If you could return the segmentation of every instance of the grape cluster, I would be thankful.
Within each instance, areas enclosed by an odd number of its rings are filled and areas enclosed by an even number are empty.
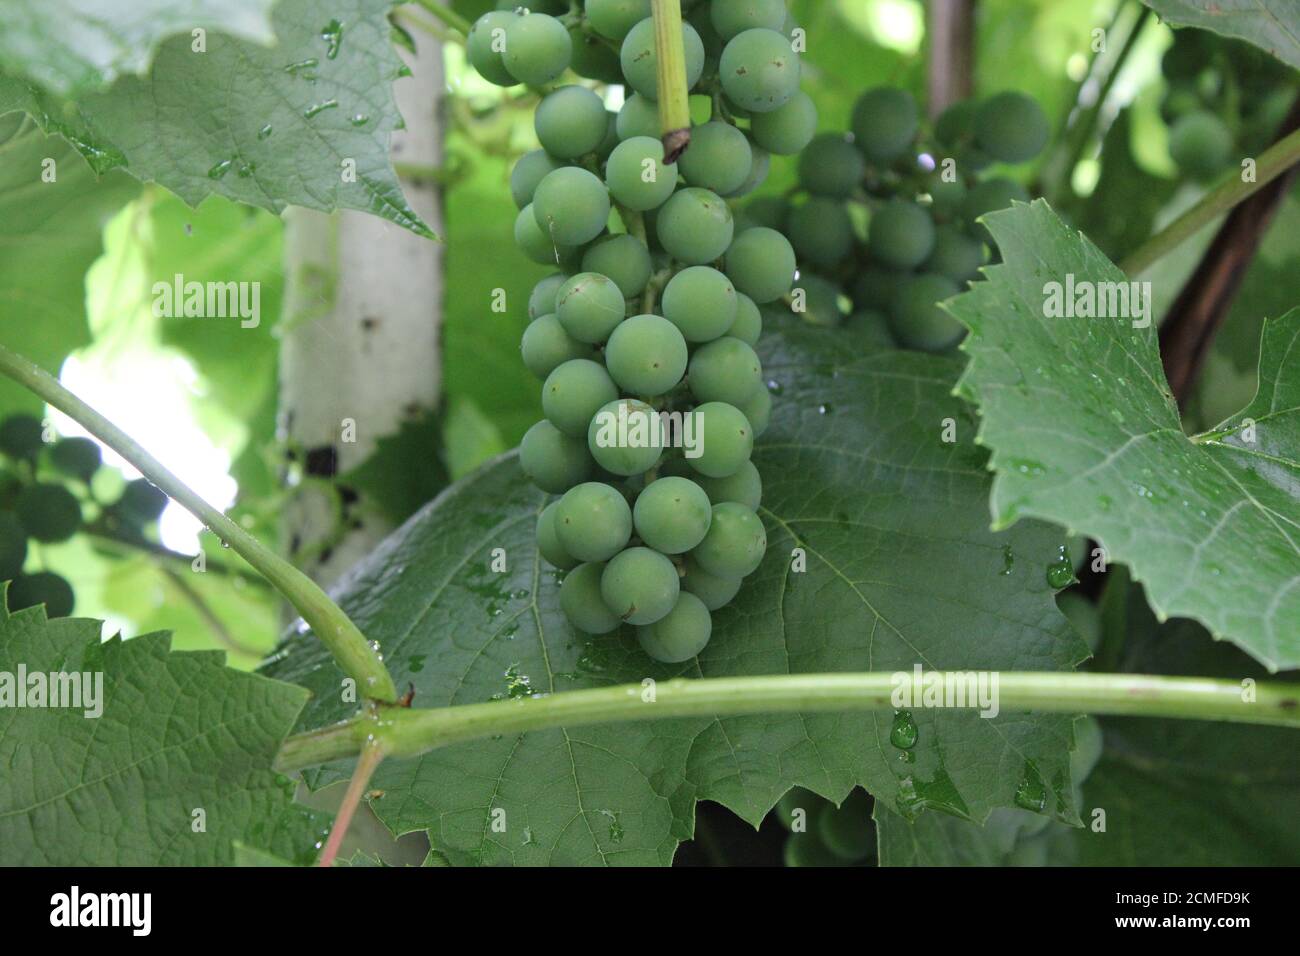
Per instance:
[[[476,22],[469,38],[469,59],[490,82],[545,87],[534,120],[541,148],[521,157],[511,174],[516,243],[529,259],[558,268],[533,289],[521,351],[526,365],[543,382],[543,419],[526,433],[519,451],[524,472],[546,493],[558,496],[541,514],[536,533],[543,558],[565,573],[559,597],[568,620],[583,633],[604,634],[631,623],[646,654],[663,663],[681,663],[699,654],[711,636],[713,612],[728,604],[764,557],[767,537],[758,513],[763,483],[751,457],[754,442],[768,426],[772,401],[755,348],[763,326],[760,308],[789,294],[796,272],[795,250],[779,230],[735,222],[728,199],[747,195],[766,179],[771,153],[795,154],[810,142],[817,119],[811,100],[800,91],[800,59],[792,47],[784,0],[694,3],[683,26],[688,88],[709,96],[710,116],[691,129],[691,144],[677,162],[667,162],[660,134],[656,41],[649,0],[588,0],[581,8],[561,17],[516,10],[491,11]],[[570,68],[581,76],[625,86],[627,96],[616,115],[588,84],[549,85]],[[617,70],[591,70],[590,63],[612,57]]]
[[[168,500],[164,494],[142,478],[125,484],[111,504],[100,505],[93,489],[112,484],[95,482],[101,471],[101,452],[97,443],[82,437],[61,438],[46,444],[43,423],[29,414],[14,414],[0,422],[0,581],[9,581],[8,606],[13,611],[43,604],[49,617],[69,616],[76,600],[72,586],[64,577],[47,569],[28,570],[36,545],[61,543],[72,538],[86,527],[85,515],[101,512],[93,518],[104,529],[125,538],[142,538],[144,528],[159,517]]]
[[[1022,185],[1002,175],[984,175],[994,163],[1015,164],[1030,160],[1044,148],[1049,137],[1048,121],[1036,102],[1020,92],[1002,92],[981,101],[960,101],[941,113],[930,131],[924,130],[916,102],[906,90],[884,86],[865,92],[854,105],[850,133],[818,133],[800,156],[798,197],[765,197],[750,203],[744,214],[751,222],[786,231],[799,257],[800,278],[796,296],[782,304],[815,324],[855,328],[876,345],[942,352],[957,346],[964,329],[937,304],[964,289],[994,255],[991,236],[976,220],[984,214],[1030,198]]]

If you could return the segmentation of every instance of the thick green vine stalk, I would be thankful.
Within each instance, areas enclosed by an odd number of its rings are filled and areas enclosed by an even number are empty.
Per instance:
[[[683,26],[680,0],[652,0],[652,12],[654,20],[657,55],[659,112],[666,164],[673,164],[689,146],[691,139],[689,101],[683,33]]]
[[[201,520],[208,528],[259,572],[291,603],[331,653],[345,674],[356,680],[364,697],[391,703],[397,700],[396,686],[377,653],[343,611],[311,579],[264,546],[229,517],[203,500],[136,442],[31,361],[0,345],[0,372],[72,418],[138,469],[147,479]]]

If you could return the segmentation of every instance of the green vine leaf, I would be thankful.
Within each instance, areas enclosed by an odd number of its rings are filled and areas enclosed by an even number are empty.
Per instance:
[[[1197,27],[1225,36],[1245,40],[1295,68],[1300,68],[1300,10],[1292,0],[1141,0],[1173,27]]]
[[[905,352],[868,355],[850,335],[792,323],[764,339],[764,364],[778,394],[773,422],[755,458],[765,479],[764,514],[770,545],[767,559],[733,605],[716,614],[713,640],[699,660],[668,668],[649,661],[630,633],[590,639],[569,628],[558,607],[558,576],[539,561],[533,527],[546,498],[527,483],[511,454],[453,487],[408,522],[340,586],[338,598],[383,654],[400,687],[414,686],[414,706],[433,707],[666,678],[866,670],[910,672],[913,664],[952,669],[1067,670],[1087,653],[1054,606],[1044,572],[1064,540],[1059,530],[1029,521],[1002,535],[987,528],[988,477],[969,410],[951,394],[958,363]],[[857,783],[908,816],[928,807],[982,821],[996,806],[1011,806],[1028,767],[1048,784],[1048,808],[1064,820],[1075,820],[1068,777],[1070,722],[1067,716],[978,715],[934,709],[914,714],[919,736],[910,752],[890,744],[891,714],[784,715],[640,722],[513,735],[450,747],[412,760],[387,760],[376,773],[374,811],[396,833],[427,829],[433,846],[453,864],[668,864],[679,842],[691,837],[696,800],[719,801],[755,825],[789,787],[802,784],[838,801]],[[356,706],[341,699],[341,676],[308,634],[294,634],[266,672],[309,687],[315,696],[301,724],[314,727],[348,716]],[[311,776],[318,785],[347,773],[346,764]],[[794,548],[806,554],[806,571],[791,570]],[[946,419],[956,428],[956,443],[941,440]]]
[[[235,860],[235,841],[268,854],[300,862],[311,860],[327,819],[293,803],[293,783],[269,769],[279,747],[300,712],[307,696],[301,689],[225,667],[220,652],[170,652],[170,636],[162,633],[100,643],[101,622],[81,619],[46,620],[39,608],[10,614],[5,609],[5,585],[0,582],[0,694],[22,690],[18,674],[86,673],[103,675],[98,717],[86,717],[86,707],[61,707],[6,704],[0,712],[0,810],[0,865],[78,866],[217,865]]]
[[[27,78],[61,96],[70,96],[109,85],[119,75],[144,73],[158,46],[169,36],[184,34],[188,43],[193,30],[217,31],[267,46],[275,41],[270,15],[274,0],[63,0],[42,0],[5,5],[5,29],[0,34],[0,69]]]
[[[1070,230],[1042,201],[988,216],[987,223],[1002,251],[1005,263],[987,270],[989,280],[950,302],[950,311],[972,331],[963,348],[972,358],[957,388],[979,405],[982,419],[979,441],[993,449],[991,464],[997,473],[991,503],[995,527],[1006,527],[1023,517],[1042,517],[1099,541],[1109,560],[1128,564],[1161,616],[1188,616],[1204,622],[1218,638],[1231,639],[1273,670],[1300,665],[1300,347],[1300,309],[1266,324],[1263,338],[1259,394],[1251,406],[1216,432],[1195,438],[1186,436],[1163,374],[1154,327],[1134,328],[1132,318],[1044,318],[1048,283],[1128,283],[1128,279],[1081,234]]]

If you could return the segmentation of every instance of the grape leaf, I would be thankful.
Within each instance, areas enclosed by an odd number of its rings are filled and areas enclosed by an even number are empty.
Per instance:
[[[1187,26],[1205,29],[1223,36],[1238,38],[1253,44],[1293,67],[1300,68],[1300,9],[1293,0],[1141,0],[1166,22],[1175,27]]]
[[[988,216],[987,224],[999,243],[1005,263],[987,270],[988,279],[950,302],[949,310],[972,331],[962,348],[972,359],[957,388],[981,407],[980,442],[991,447],[995,478],[991,503],[995,528],[1032,516],[1054,521],[1100,542],[1110,560],[1127,563],[1161,616],[1187,616],[1203,621],[1217,637],[1234,641],[1272,669],[1300,664],[1300,347],[1300,309],[1265,325],[1259,394],[1250,407],[1219,431],[1195,439],[1185,436],[1162,370],[1154,326],[1138,330],[1131,319],[1044,318],[1048,282],[1125,283],[1129,280],[1082,235],[1068,229],[1042,201]],[[1255,434],[1241,428],[1248,418],[1257,421]]]
[[[0,677],[56,672],[102,674],[102,713],[97,717],[85,717],[86,708],[4,706],[0,715],[0,829],[0,864],[73,866],[210,865],[232,862],[236,839],[268,853],[300,861],[310,860],[326,819],[293,803],[293,784],[270,769],[278,747],[304,705],[303,690],[225,667],[220,652],[169,652],[170,636],[161,633],[100,643],[100,622],[82,619],[46,620],[41,609],[7,613],[4,601],[6,586],[0,583]]]
[[[955,361],[902,352],[862,357],[858,342],[836,331],[786,323],[762,343],[766,368],[777,393],[773,423],[755,456],[766,482],[763,514],[771,542],[766,560],[733,605],[715,614],[714,638],[699,660],[675,667],[654,665],[629,634],[587,640],[567,626],[558,608],[557,575],[541,565],[534,542],[534,521],[547,499],[526,482],[511,454],[452,488],[398,531],[339,586],[341,603],[379,647],[400,686],[414,685],[416,706],[428,707],[664,678],[856,670],[909,671],[915,662],[936,668],[1066,669],[1087,653],[1053,604],[1044,571],[1062,544],[1060,531],[1031,521],[1000,535],[987,529],[984,454],[969,441],[975,421],[950,391],[959,366]],[[1072,740],[1069,718],[931,710],[915,715],[920,735],[911,760],[889,743],[892,715],[875,713],[670,720],[556,730],[473,742],[379,767],[375,811],[396,833],[427,828],[433,846],[456,864],[666,864],[692,831],[694,801],[710,798],[756,824],[790,785],[804,785],[838,801],[857,783],[910,815],[927,806],[981,820],[996,806],[1010,806],[1028,762],[1055,791],[1049,803],[1063,819],[1074,819],[1066,753]],[[293,634],[266,670],[315,692],[302,724],[312,727],[346,716],[356,705],[340,701],[340,674],[306,634]],[[795,546],[806,551],[807,570],[790,569]],[[941,441],[945,418],[958,427],[958,442]],[[508,569],[496,574],[488,566],[499,547]],[[332,780],[347,768],[330,767],[313,782]]]
[[[29,78],[62,97],[105,86],[119,75],[144,72],[158,45],[168,36],[184,33],[187,42],[194,29],[216,31],[266,45],[275,41],[269,16],[273,0],[67,0],[44,0],[5,5],[5,29],[0,34],[0,69]]]
[[[878,857],[880,866],[1004,866],[1015,850],[1018,838],[1040,820],[1026,810],[999,808],[993,812],[982,827],[945,814],[925,813],[911,821],[878,806],[874,812],[878,841]]]

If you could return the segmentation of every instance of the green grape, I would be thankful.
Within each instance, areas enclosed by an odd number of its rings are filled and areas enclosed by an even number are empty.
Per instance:
[[[944,275],[961,285],[977,277],[980,268],[985,262],[985,251],[983,243],[969,236],[954,226],[947,225],[936,228],[934,248],[922,267],[923,271]]]
[[[755,571],[761,563],[767,548],[766,530],[754,510],[736,502],[724,502],[713,506],[713,518],[708,532],[703,540],[691,553],[702,569],[716,576],[727,578],[746,577]]]
[[[911,146],[918,130],[918,108],[910,93],[901,89],[890,87],[878,87],[864,93],[858,100],[853,111],[851,125],[857,147],[868,160],[877,164],[886,164],[902,157]]]
[[[1200,179],[1210,178],[1218,173],[1228,164],[1234,145],[1232,134],[1224,123],[1214,114],[1204,110],[1197,110],[1183,116],[1176,121],[1169,131],[1169,153],[1176,165],[1186,173]]]
[[[730,199],[741,198],[748,195],[756,190],[764,184],[770,172],[771,162],[771,156],[767,151],[755,145],[751,145],[752,162],[749,175],[740,187],[723,195]]]
[[[631,510],[624,496],[613,486],[599,482],[586,482],[567,491],[558,503],[555,519],[556,536],[560,544],[572,557],[585,562],[597,562],[609,560],[626,547],[632,532],[632,519]]]
[[[634,93],[626,99],[618,114],[616,125],[618,136],[624,140],[637,137],[659,138],[660,123],[657,102]]]
[[[593,471],[594,465],[585,441],[563,434],[548,421],[541,421],[531,427],[522,440],[520,448],[520,463],[525,474],[543,491],[553,494],[562,494],[588,479]]]
[[[898,286],[906,274],[869,267],[859,272],[853,288],[852,298],[855,308],[886,311],[890,308]]]
[[[831,853],[847,862],[859,861],[871,855],[876,839],[875,830],[871,818],[871,802],[865,791],[854,789],[839,808],[828,802],[817,815],[816,822],[817,833],[822,842]]]
[[[600,592],[600,581],[606,566],[602,563],[586,563],[575,568],[566,575],[560,589],[560,600],[561,608],[567,619],[577,630],[594,635],[606,634],[617,630],[622,623],[606,606]]]
[[[631,28],[622,44],[620,54],[622,68],[627,84],[638,94],[650,100],[658,101],[658,60],[654,21],[647,17]],[[702,75],[704,67],[705,53],[702,40],[695,28],[684,21],[682,26],[686,73],[686,85],[688,90],[694,87]]]
[[[544,278],[537,283],[530,295],[528,311],[529,319],[535,319],[541,316],[556,313],[556,294],[570,277],[562,273],[554,273]],[[602,271],[597,269],[585,271]]]
[[[529,204],[522,209],[516,217],[514,235],[516,244],[530,260],[539,264],[554,266],[568,261],[575,255],[574,247],[557,244],[543,230],[537,220],[533,204]]]
[[[740,189],[746,182],[753,168],[753,153],[750,143],[743,132],[726,122],[713,121],[693,128],[690,148],[681,156],[679,163],[684,180],[690,185],[705,188],[724,195]]]
[[[0,423],[0,451],[14,459],[35,458],[43,447],[43,426],[40,420],[28,414],[16,414],[10,416]]]
[[[67,540],[77,533],[81,525],[81,508],[77,498],[59,484],[39,483],[26,488],[16,499],[15,510],[29,537],[43,543],[53,543]]]
[[[651,16],[651,0],[585,0],[585,14],[593,30],[600,35],[612,40],[621,42],[637,23]]]
[[[564,167],[547,175],[537,187],[532,207],[537,223],[543,234],[555,243],[563,246],[576,247],[593,240],[604,231],[611,209],[608,190],[600,179],[586,170],[576,167]]]
[[[889,328],[887,314],[874,309],[859,309],[851,314],[844,324],[845,328],[858,335],[873,347],[882,350],[896,349],[897,345]]]
[[[782,796],[772,811],[780,825],[792,833],[797,812],[806,823],[809,819],[813,819],[823,805],[827,803],[825,799],[811,791],[801,787],[794,787]]]
[[[711,504],[709,497],[700,485],[685,477],[670,476],[657,479],[646,487],[637,498],[633,511],[634,527],[644,543],[658,552],[669,555],[682,554],[696,547],[704,538],[712,519]]]
[[[538,520],[536,534],[540,554],[550,564],[560,570],[566,571],[575,568],[579,562],[570,555],[560,542],[556,530],[556,519],[559,502],[555,501],[548,505],[543,511]]]
[[[613,280],[627,301],[641,294],[649,283],[653,268],[650,254],[644,243],[635,237],[627,234],[615,234],[602,237],[587,247],[582,259],[582,271],[602,274]]]
[[[592,346],[577,341],[566,332],[556,315],[552,314],[535,319],[526,329],[521,342],[521,350],[524,363],[533,374],[544,380],[560,365],[573,359],[593,359],[598,356]]]
[[[679,329],[687,341],[693,343],[709,342],[725,334],[735,321],[738,310],[737,291],[727,276],[710,267],[693,266],[682,270],[669,281],[662,294],[661,305],[664,316]]]
[[[958,178],[947,180],[942,172],[933,172],[926,180],[926,190],[931,198],[931,209],[935,216],[949,218],[960,215],[967,192],[965,184]]]
[[[909,200],[894,199],[874,213],[869,224],[868,246],[873,257],[886,265],[900,269],[910,269],[919,265],[929,257],[935,245],[935,226],[927,210]]]
[[[683,4],[684,19],[694,28],[701,38],[704,50],[704,74],[711,76],[715,75],[724,45],[709,15],[709,3],[696,4],[693,9],[688,9],[692,5],[688,2]]]
[[[974,123],[976,141],[982,150],[997,160],[1008,163],[1022,163],[1036,156],[1047,143],[1050,133],[1047,117],[1034,99],[1022,93],[1011,91],[1005,91],[989,98],[978,107]]]
[[[699,453],[692,458],[688,449],[687,462],[693,470],[708,477],[721,478],[735,474],[751,457],[754,438],[752,428],[748,420],[740,410],[726,403],[710,402],[698,406],[694,411],[699,446],[694,450]]]
[[[792,205],[782,196],[763,196],[752,201],[745,208],[742,214],[744,222],[737,220],[737,233],[757,227],[764,227],[779,231],[784,230]]]
[[[775,155],[794,155],[800,153],[810,145],[814,137],[818,120],[818,112],[812,98],[800,90],[783,106],[770,112],[754,114],[751,123],[750,134],[757,145]]]
[[[975,134],[975,124],[979,106],[975,101],[967,99],[954,102],[941,113],[935,122],[935,135],[940,144],[949,147],[959,146],[973,139]]]
[[[562,87],[546,95],[537,107],[534,119],[536,134],[544,150],[556,159],[575,159],[596,150],[604,138],[608,127],[607,113],[600,97],[585,87],[572,85]]]
[[[625,320],[611,336],[606,347],[605,359],[608,370],[617,385],[626,392],[646,396],[664,395],[680,382],[687,368],[688,350],[686,341],[678,327],[665,318],[655,315],[640,315]]]
[[[860,185],[867,170],[860,151],[841,133],[823,133],[814,137],[800,156],[799,167],[800,184],[809,192],[815,195],[838,199],[847,199]]]
[[[134,525],[141,526],[158,521],[166,508],[169,500],[167,495],[147,480],[140,477],[127,483],[114,507],[121,516]]]
[[[1078,785],[1088,778],[1101,758],[1104,745],[1103,732],[1100,724],[1095,717],[1085,716],[1075,721],[1075,746],[1070,755],[1071,776],[1074,783]]]
[[[890,316],[890,328],[896,340],[906,348],[934,352],[942,352],[957,344],[965,334],[965,328],[936,304],[958,294],[961,288],[945,275],[923,274],[906,279],[900,284]]]
[[[601,408],[618,398],[617,388],[603,365],[595,361],[584,359],[575,359],[558,366],[547,378],[543,387],[542,406],[547,419],[562,432],[575,438],[585,438],[592,419]]]
[[[803,272],[795,289],[794,311],[802,316],[810,324],[826,327],[838,326],[844,320],[844,313],[840,305],[841,291],[838,286],[829,280],[810,272]]]
[[[830,851],[819,838],[815,832],[810,831],[802,833],[791,833],[786,839],[783,851],[783,859],[786,866],[791,868],[836,867],[845,866],[844,861]]]
[[[782,31],[787,15],[786,0],[723,0],[709,4],[712,24],[718,35],[724,41],[728,41],[744,31],[759,28],[778,32]]]
[[[756,227],[740,233],[726,250],[724,270],[738,291],[750,297],[755,303],[762,305],[775,301],[788,293],[792,287],[797,266],[795,252],[788,239],[778,231],[764,227]]]
[[[505,66],[501,52],[505,46],[506,29],[518,16],[512,11],[491,11],[478,18],[473,25],[466,39],[467,54],[472,66],[485,79],[498,86],[514,86],[518,81]]]
[[[614,280],[598,273],[580,273],[567,281],[556,295],[557,316],[565,331],[577,341],[592,344],[604,342],[623,320],[626,313],[626,301]]]
[[[737,404],[738,409],[743,413],[750,422],[755,440],[761,437],[766,431],[769,426],[773,402],[772,397],[767,388],[760,385],[743,400]]]
[[[598,464],[611,474],[623,477],[629,477],[643,474],[656,466],[663,453],[664,441],[663,420],[650,405],[631,399],[620,399],[603,406],[593,417],[587,432],[588,448]]]
[[[617,113],[610,111],[606,111],[606,133],[596,151],[596,156],[601,163],[606,162],[609,156],[619,143],[620,139],[617,132]]]
[[[664,148],[659,138],[636,136],[623,140],[612,152],[606,166],[605,181],[612,196],[626,207],[636,211],[647,211],[663,205],[674,193],[677,183],[678,167],[674,164],[664,164]]]
[[[568,31],[558,19],[542,13],[531,13],[514,18],[505,28],[505,48],[502,58],[506,68],[519,82],[536,87],[544,86],[560,76],[569,67],[572,57],[572,45]]]
[[[742,341],[753,347],[757,345],[762,333],[762,315],[758,307],[750,297],[741,293],[737,293],[737,305],[736,318],[731,327],[725,334]]]
[[[10,512],[0,512],[0,582],[13,579],[20,574],[27,555],[27,542],[26,533],[19,519]]]
[[[724,502],[737,502],[757,511],[762,499],[762,480],[757,467],[750,461],[746,461],[734,474],[721,478],[712,478],[701,475],[693,475],[693,479],[705,492],[711,504],[720,504]],[[685,468],[684,461],[681,467]]]
[[[640,626],[653,624],[668,615],[678,603],[680,591],[680,579],[676,567],[667,557],[647,547],[634,547],[623,551],[609,560],[601,577],[601,594],[606,605],[623,621]]]
[[[691,391],[698,400],[704,402],[724,402],[738,407],[757,389],[762,388],[762,364],[753,348],[738,339],[725,336],[698,348],[690,360],[688,372]]]
[[[726,201],[709,190],[693,187],[680,190],[659,208],[656,225],[659,240],[665,250],[675,259],[688,265],[701,265],[719,259],[732,243],[734,232],[734,220]]]
[[[716,611],[728,605],[735,597],[741,588],[743,581],[741,577],[720,577],[704,571],[693,557],[688,556],[685,562],[683,575],[679,584],[683,591],[695,595],[711,611]]]
[[[1013,181],[1004,178],[996,177],[981,182],[969,189],[962,207],[963,219],[974,224],[978,218],[988,213],[1009,207],[1013,201],[1028,202],[1030,198],[1024,187]],[[986,231],[981,227],[980,231],[981,235],[987,235]]]
[[[102,457],[99,445],[91,439],[82,437],[73,437],[59,440],[50,448],[50,461],[55,469],[66,476],[88,482],[101,465]]]
[[[521,209],[532,203],[537,186],[546,175],[566,165],[561,161],[551,156],[542,148],[525,154],[516,163],[511,172],[510,185],[512,197],[517,207]]]
[[[1100,613],[1097,607],[1083,595],[1074,590],[1068,590],[1058,594],[1056,599],[1059,609],[1070,622],[1078,634],[1085,640],[1091,651],[1095,653],[1100,645],[1103,629]]]
[[[579,76],[610,84],[621,84],[623,80],[620,60],[618,54],[598,38],[584,33],[580,25],[575,23],[567,27],[570,36],[572,51],[571,69]]]
[[[801,70],[799,57],[792,49],[790,40],[775,30],[757,28],[744,31],[728,41],[720,58],[719,71],[723,88],[728,98],[745,110],[757,113],[774,111],[789,102],[799,89]]]
[[[790,214],[788,228],[789,238],[800,260],[822,269],[832,269],[847,258],[853,250],[854,234],[852,222],[848,212],[842,203],[828,198],[814,196]]]
[[[648,656],[661,663],[670,664],[682,663],[696,657],[706,646],[711,636],[712,622],[710,611],[699,598],[689,593],[680,593],[676,604],[668,614],[653,624],[638,628],[637,636],[639,644]]]
[[[11,583],[8,595],[9,610],[16,611],[44,604],[47,618],[69,617],[74,607],[75,597],[71,585],[63,578],[55,573],[42,571],[29,575],[21,575]]]

